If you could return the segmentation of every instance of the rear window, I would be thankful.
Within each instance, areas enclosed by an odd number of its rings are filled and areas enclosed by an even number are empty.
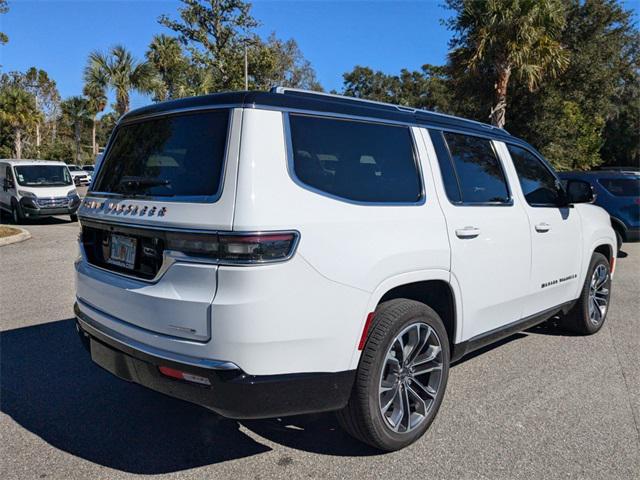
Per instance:
[[[192,197],[203,200],[219,196],[221,185],[229,119],[229,110],[218,110],[209,112],[170,116],[120,126],[101,166],[99,176],[93,188],[94,191],[130,195],[142,195],[166,197]]]
[[[293,170],[300,182],[314,189],[339,198],[366,203],[415,203],[422,199],[421,181],[414,153],[409,127],[291,114],[290,119]]]
[[[614,196],[627,197],[636,197],[640,196],[640,178],[626,178],[624,179],[600,179],[599,182],[602,186]]]

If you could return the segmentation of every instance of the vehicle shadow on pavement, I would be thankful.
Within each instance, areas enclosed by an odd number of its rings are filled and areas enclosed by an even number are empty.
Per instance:
[[[2,369],[0,380],[0,409],[20,425],[55,447],[92,462],[131,473],[146,474],[167,473],[254,455],[271,450],[268,446],[258,443],[240,431],[238,423],[218,416],[205,409],[161,395],[134,384],[120,380],[93,364],[77,337],[72,319],[0,332],[0,362]]]
[[[271,447],[258,442],[241,431],[239,422],[223,418],[206,409],[162,395],[142,387],[119,379],[92,363],[77,337],[73,318],[44,324],[0,332],[0,409],[21,426],[57,448],[92,462],[129,473],[146,474],[168,473],[250,456],[270,451]],[[380,453],[355,441],[339,428],[333,414],[319,414],[281,419],[242,421],[244,426],[263,437],[293,448],[331,455],[368,455]]]

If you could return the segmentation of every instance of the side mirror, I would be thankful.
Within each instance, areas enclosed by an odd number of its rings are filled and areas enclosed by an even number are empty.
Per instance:
[[[590,183],[582,180],[568,180],[566,186],[567,200],[569,204],[584,203],[593,203],[596,199],[596,195],[592,186]]]

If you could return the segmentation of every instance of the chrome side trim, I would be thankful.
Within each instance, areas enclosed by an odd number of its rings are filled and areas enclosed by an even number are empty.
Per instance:
[[[90,334],[94,332],[106,337],[112,341],[151,356],[173,362],[180,363],[197,367],[215,370],[241,370],[238,366],[232,362],[208,359],[190,356],[171,352],[147,345],[127,337],[100,324],[80,310],[77,301],[74,305],[74,312],[77,320],[80,324],[82,328]]]

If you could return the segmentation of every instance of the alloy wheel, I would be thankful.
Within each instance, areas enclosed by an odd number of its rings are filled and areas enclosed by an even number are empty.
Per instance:
[[[602,322],[606,314],[608,306],[609,292],[608,284],[609,274],[607,267],[603,264],[599,264],[594,271],[591,278],[589,293],[589,304],[588,308],[590,321],[594,324],[597,325]]]
[[[407,433],[421,425],[427,417],[435,402],[440,386],[443,366],[441,341],[434,329],[425,323],[419,322],[410,325],[401,331],[392,342],[385,357],[379,381],[379,408],[383,418],[390,429],[397,433]]]

